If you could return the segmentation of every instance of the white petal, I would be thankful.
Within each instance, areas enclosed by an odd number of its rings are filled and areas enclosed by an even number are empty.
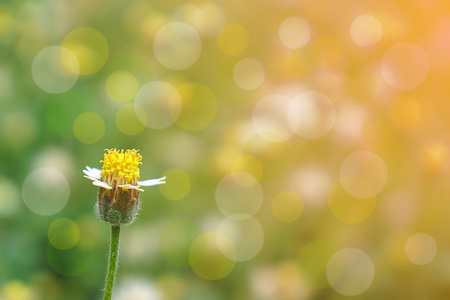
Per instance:
[[[83,172],[84,174],[92,178],[100,179],[101,177],[101,172],[100,170],[95,168],[91,168],[88,166],[87,165],[85,170],[83,170]]]
[[[112,189],[112,187],[110,187],[107,183],[100,181],[93,181],[92,185],[93,184],[94,185],[108,189]]]
[[[126,184],[124,185],[118,185],[118,187],[121,187],[127,189],[132,189],[140,191],[144,192],[143,191],[145,190],[141,189],[140,188],[139,186],[135,186],[130,184]]]
[[[100,170],[96,168],[92,168],[91,171],[91,175],[93,175],[92,177],[100,179],[101,177],[101,170]]]
[[[156,179],[152,179],[143,181],[139,181],[138,184],[141,186],[152,186],[161,184],[165,184],[166,182],[165,183],[166,176],[164,176],[164,177]]]
[[[99,179],[95,178],[88,176],[84,176],[84,177],[93,181],[99,181],[97,180]]]

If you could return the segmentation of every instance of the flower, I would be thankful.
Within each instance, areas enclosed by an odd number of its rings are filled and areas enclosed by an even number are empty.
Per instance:
[[[140,174],[139,166],[141,162],[142,157],[137,150],[122,150],[118,151],[115,149],[105,149],[109,152],[104,153],[103,165],[101,170],[87,166],[83,172],[87,178],[93,181],[92,184],[99,187],[98,201],[96,205],[96,210],[101,219],[111,224],[116,225],[127,224],[132,222],[137,214],[139,207],[139,191],[143,191],[140,186],[150,186],[164,184],[166,177],[141,181],[138,181]]]

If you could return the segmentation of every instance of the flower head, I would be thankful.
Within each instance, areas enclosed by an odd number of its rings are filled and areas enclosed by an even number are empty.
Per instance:
[[[165,177],[142,181],[138,181],[140,174],[139,166],[141,162],[142,157],[137,150],[123,150],[109,149],[107,153],[104,152],[103,165],[101,170],[87,166],[83,172],[87,178],[93,181],[93,185],[100,187],[96,206],[96,210],[101,219],[109,223],[118,225],[123,224],[128,224],[134,220],[139,208],[139,191],[143,191],[140,186],[151,186],[165,183]]]

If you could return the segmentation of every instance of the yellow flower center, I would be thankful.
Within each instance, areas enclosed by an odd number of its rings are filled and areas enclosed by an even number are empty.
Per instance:
[[[129,184],[136,185],[138,179],[140,174],[139,165],[142,158],[136,149],[130,150],[120,150],[120,152],[115,149],[109,149],[108,153],[104,153],[104,159],[99,162],[103,162],[102,172],[101,170],[102,181],[104,181],[111,185],[115,183],[115,181],[119,184]]]

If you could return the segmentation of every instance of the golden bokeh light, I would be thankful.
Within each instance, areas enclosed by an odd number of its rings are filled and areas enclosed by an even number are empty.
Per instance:
[[[169,169],[163,173],[163,176],[167,176],[171,180],[167,183],[159,186],[159,188],[164,197],[170,200],[176,201],[185,198],[188,194],[191,188],[191,180],[188,174],[184,171],[180,169]]]
[[[86,27],[80,27],[69,32],[65,37],[61,44],[61,46],[66,48],[75,55],[78,63],[75,63],[71,56],[69,57],[63,54],[63,62],[70,71],[76,74],[83,75],[90,75],[99,71],[105,64],[109,56],[109,48],[108,43],[104,36],[98,31],[92,28]]]
[[[235,173],[236,172],[242,172],[247,173],[251,175],[258,180],[259,180],[263,177],[264,171],[263,167],[261,163],[256,157],[249,155],[242,155],[235,159],[231,167],[231,172]]]
[[[380,40],[382,33],[382,26],[378,19],[371,15],[361,15],[356,18],[352,23],[350,30],[351,36],[354,42],[360,46],[365,47],[369,47],[373,46]]]
[[[285,46],[292,49],[300,48],[308,43],[311,35],[311,30],[309,25],[307,21],[301,18],[297,17],[289,17],[282,22],[279,28],[278,34],[281,42]]]
[[[342,180],[336,182],[331,188],[329,193],[328,200],[329,207],[332,213],[336,218],[345,223],[352,224],[360,223],[370,217],[374,210],[376,205],[376,198],[374,197],[364,199],[356,198],[346,192],[342,185]]]
[[[403,42],[394,45],[385,52],[381,61],[381,69],[384,80],[393,87],[400,90],[410,90],[419,87],[424,82],[428,75],[429,69],[429,63],[427,55],[424,50],[417,45],[416,44]]]
[[[69,249],[73,247],[78,243],[80,236],[80,231],[78,225],[73,221],[67,218],[59,218],[51,223],[48,229],[48,239],[52,246],[56,248],[61,250],[65,250]]]
[[[249,42],[249,35],[246,29],[240,25],[236,24],[228,24],[221,28],[217,37],[217,41],[219,48],[223,53],[227,55],[234,56],[241,54],[247,49]]]
[[[105,122],[101,116],[93,112],[86,112],[79,115],[75,120],[73,124],[73,131],[76,138],[81,142],[85,144],[92,144],[97,142],[102,139],[105,133]]]
[[[436,241],[429,234],[423,233],[417,233],[408,238],[405,245],[405,251],[406,255],[411,262],[418,265],[424,265],[430,263],[435,257],[437,253],[437,248]]]
[[[138,88],[138,83],[135,76],[131,73],[127,71],[122,70],[116,71],[111,74],[107,79],[105,87],[108,94],[110,98],[118,102],[127,102],[133,99],[137,92]]]

